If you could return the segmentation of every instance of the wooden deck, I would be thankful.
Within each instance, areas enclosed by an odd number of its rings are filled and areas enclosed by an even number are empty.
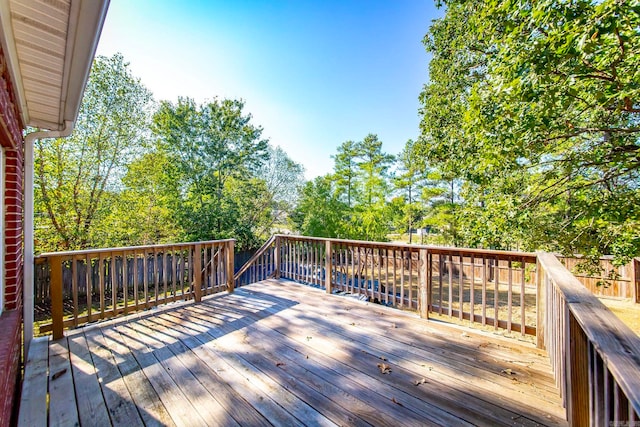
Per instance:
[[[67,337],[57,341],[38,339],[33,341],[26,369],[20,415],[20,425],[138,425],[279,425],[283,426],[300,425],[567,425],[545,355],[530,345],[505,338],[421,319],[414,314],[335,295],[289,281],[268,280],[236,289],[233,294],[216,294],[198,303],[179,303],[67,332]]]

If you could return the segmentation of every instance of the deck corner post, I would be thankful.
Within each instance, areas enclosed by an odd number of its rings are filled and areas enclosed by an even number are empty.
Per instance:
[[[274,244],[275,248],[274,251],[275,255],[274,260],[275,265],[274,268],[274,275],[275,279],[280,279],[281,275],[280,266],[281,268],[281,240],[280,236],[276,235]]]
[[[331,249],[332,251],[331,245],[331,241],[327,239],[325,242],[325,287],[327,295],[332,293],[332,280],[331,282],[332,274],[332,270],[331,256],[332,258]]]
[[[227,272],[227,292],[231,294],[234,290],[234,252],[235,240],[229,240],[227,244],[226,250]]]
[[[196,302],[200,302],[202,297],[202,262],[201,251],[202,249],[201,244],[196,244],[194,247],[193,257],[194,265],[194,299]]]
[[[537,288],[536,297],[536,314],[537,318],[536,323],[536,346],[540,349],[546,349],[545,336],[545,321],[546,317],[545,314],[546,306],[545,308],[546,300],[546,286],[547,278],[540,260],[540,253],[537,253],[536,262],[535,280]]]
[[[50,272],[50,286],[52,322],[52,327],[53,339],[56,340],[64,337],[63,330],[64,326],[63,315],[63,282],[62,261],[62,257],[58,256],[53,256],[49,258]]]
[[[419,269],[420,267],[419,275],[420,279],[419,288],[419,307],[420,317],[427,319],[429,318],[428,311],[429,313],[429,297],[431,293],[429,288],[430,286],[430,270],[428,260],[428,250],[425,248],[421,248],[419,252]]]

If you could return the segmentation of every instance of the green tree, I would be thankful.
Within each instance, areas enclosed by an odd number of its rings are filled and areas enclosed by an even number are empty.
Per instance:
[[[347,206],[352,207],[353,205],[352,201],[354,200],[357,194],[358,162],[358,158],[360,150],[359,144],[350,140],[344,142],[338,147],[336,155],[331,157],[334,159],[334,177],[336,184],[336,191],[340,194],[346,196],[346,200]]]
[[[102,246],[109,231],[104,221],[109,214],[119,188],[119,179],[128,163],[141,152],[147,139],[147,121],[151,95],[138,79],[133,77],[121,54],[110,57],[98,56],[94,61],[73,134],[69,138],[37,140],[34,147],[35,173],[35,229],[36,251],[66,250]]]
[[[110,229],[106,244],[110,246],[125,246],[156,244],[182,241],[184,237],[184,231],[176,214],[179,210],[181,202],[179,184],[179,172],[177,166],[166,153],[160,150],[152,150],[138,158],[128,165],[127,172],[122,180],[122,189],[107,221]]]
[[[333,180],[331,176],[322,176],[308,182],[302,187],[298,205],[294,212],[290,217],[294,229],[304,235],[310,236],[323,237],[343,238],[347,237],[345,229],[347,225],[344,221],[345,214],[348,210],[348,206],[337,197],[333,184]]]
[[[279,147],[274,148],[270,146],[268,148],[269,159],[257,170],[257,176],[265,182],[267,190],[265,197],[260,203],[264,210],[268,208],[272,210],[271,220],[260,233],[265,236],[271,234],[271,229],[274,224],[285,224],[287,216],[291,214],[296,205],[300,190],[304,183],[304,167],[294,161]]]
[[[382,149],[382,143],[375,134],[369,134],[362,141],[357,144],[357,154],[359,159],[358,166],[360,172],[362,184],[362,190],[361,203],[367,206],[371,206],[377,203],[384,202],[388,191],[388,180],[389,176],[388,172],[394,160],[394,156],[383,152]]]
[[[447,7],[445,16],[435,22],[425,40],[426,48],[433,56],[430,66],[430,80],[422,94],[422,151],[431,163],[465,181],[465,211],[476,219],[474,223],[494,226],[490,239],[498,246],[522,245],[527,249],[543,248],[596,256],[602,253],[613,253],[620,262],[640,253],[640,216],[637,207],[640,200],[640,125],[640,86],[636,75],[640,65],[640,46],[637,42],[640,28],[640,4],[636,1],[621,2],[616,0],[559,2],[550,0],[494,2],[456,0],[441,2]],[[463,232],[467,239],[480,242],[481,225],[474,225]]]
[[[256,241],[245,230],[256,230],[251,224],[237,224],[237,206],[245,206],[236,199],[241,195],[236,194],[226,185],[228,181],[238,183],[252,180],[268,157],[267,140],[261,139],[262,129],[251,124],[251,115],[243,113],[244,103],[237,100],[214,100],[198,106],[194,100],[181,97],[176,104],[163,100],[153,118],[153,130],[159,139],[160,148],[168,153],[179,169],[180,175],[180,190],[183,201],[180,206],[179,219],[185,230],[185,237],[190,240],[203,240],[234,237],[234,233],[243,230],[237,246],[246,247]],[[263,206],[261,210],[270,210],[270,206]],[[244,197],[253,197],[251,190]],[[230,200],[232,192],[235,198]]]
[[[409,232],[409,243],[412,243],[413,229],[420,219],[421,207],[418,201],[420,194],[425,183],[425,175],[426,165],[416,149],[414,140],[409,139],[402,152],[396,157],[397,171],[397,175],[393,179],[393,183],[396,190],[401,195],[404,202],[402,206],[402,215],[404,222],[402,229],[407,229]]]

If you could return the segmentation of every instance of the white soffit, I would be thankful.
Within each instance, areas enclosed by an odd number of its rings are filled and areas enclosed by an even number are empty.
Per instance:
[[[65,121],[75,122],[107,9],[110,0],[0,0],[1,26],[5,53],[18,94],[23,121],[27,125],[43,129],[60,130],[64,128]]]

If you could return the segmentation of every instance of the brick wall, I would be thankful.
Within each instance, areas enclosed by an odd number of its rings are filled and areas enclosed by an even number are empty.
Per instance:
[[[20,370],[22,319],[23,285],[23,153],[22,124],[13,87],[4,55],[0,46],[0,144],[4,147],[5,173],[2,178],[6,187],[2,199],[5,214],[3,220],[4,235],[1,236],[0,244],[4,244],[4,256],[2,273],[4,276],[4,307],[0,320],[0,427],[9,425],[16,408],[16,398],[20,380],[19,375]]]
[[[4,311],[0,317],[0,422],[0,426],[10,426],[12,415],[14,411],[15,398],[18,385],[18,374],[20,363],[21,323],[21,311],[16,310]]]

